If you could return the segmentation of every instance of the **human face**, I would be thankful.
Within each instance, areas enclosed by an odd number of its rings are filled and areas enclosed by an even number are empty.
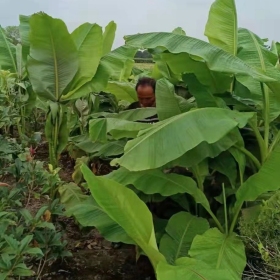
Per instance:
[[[155,95],[154,91],[152,87],[148,85],[139,85],[137,89],[137,94],[139,102],[141,107],[155,107]]]

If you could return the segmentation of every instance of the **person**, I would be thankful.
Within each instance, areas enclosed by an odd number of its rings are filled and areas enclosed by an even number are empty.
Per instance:
[[[138,81],[135,88],[137,95],[138,101],[131,103],[126,109],[126,110],[130,110],[139,108],[156,107],[156,97],[155,93],[156,87],[156,80],[153,79],[148,77],[143,77],[138,80]],[[157,114],[137,122],[151,123],[159,122]]]

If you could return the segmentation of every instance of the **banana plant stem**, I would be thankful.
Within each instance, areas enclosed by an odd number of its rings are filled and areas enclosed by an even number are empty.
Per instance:
[[[256,124],[255,126],[254,124],[249,122],[249,124],[251,127],[254,133],[258,143],[260,151],[261,157],[261,162],[263,163],[265,161],[266,157],[266,148],[264,140]]]
[[[263,104],[264,102],[263,110],[264,128],[264,140],[265,144],[266,152],[268,151],[269,143],[269,132],[270,128],[269,123],[269,115],[270,111],[269,104],[269,94],[267,86],[266,86],[262,83],[261,82],[261,87],[263,98]]]
[[[241,147],[237,145],[234,146],[248,157],[250,158],[257,168],[259,170],[261,168],[261,164],[257,158],[249,151],[243,147]]]
[[[227,209],[226,195],[225,191],[224,182],[222,185],[223,192],[224,208],[225,224],[225,229],[227,236],[228,234],[228,224]]]

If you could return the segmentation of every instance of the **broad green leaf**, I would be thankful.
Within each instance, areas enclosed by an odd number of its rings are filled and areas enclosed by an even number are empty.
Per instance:
[[[20,263],[16,265],[14,270],[13,273],[20,276],[31,276],[35,274],[34,271],[33,271],[27,267],[24,263]]]
[[[237,27],[238,29],[237,17],[237,13],[236,9],[235,0],[216,0],[212,5],[209,14],[208,21],[206,25],[205,34],[208,38],[209,42],[214,45],[235,56],[236,56],[237,52],[238,40],[238,34]]]
[[[7,279],[8,275],[9,277],[9,272],[4,272],[6,273],[0,273],[0,279],[3,280]],[[2,256],[1,255],[1,257],[2,257]]]
[[[33,256],[38,255],[43,257],[44,255],[40,248],[29,248],[25,249],[24,253],[26,254],[33,255]],[[55,231],[55,226],[54,229]]]
[[[110,52],[112,48],[115,37],[115,34],[117,26],[115,22],[113,21],[112,21],[106,26],[105,31],[103,35],[103,52],[102,54],[103,56]]]
[[[186,100],[175,93],[174,87],[168,80],[164,79],[159,79],[161,80],[157,81],[156,88],[156,104],[157,112],[159,120],[164,120],[182,113],[186,111],[184,110],[189,107],[190,110],[192,104],[188,104]],[[181,106],[184,105],[186,106]]]
[[[131,172],[124,168],[121,168],[107,175],[106,177],[124,185],[128,185],[132,184],[137,189],[146,194],[155,194],[157,193],[163,196],[169,196],[180,193],[188,193],[192,194],[196,192],[197,188],[195,181],[189,177],[176,174],[166,174],[159,170],[158,169],[145,171]]]
[[[109,81],[106,88],[105,90],[104,88],[104,92],[111,93],[115,95],[118,101],[119,100],[125,100],[131,102],[137,101],[137,97],[135,89],[135,85],[127,82],[125,82]]]
[[[80,187],[75,184],[71,182],[70,183],[64,184],[58,188],[58,191],[60,195],[60,199],[61,203],[65,206],[66,210],[78,204],[81,204],[88,199],[88,196],[83,193]]]
[[[225,103],[221,98],[217,97],[212,94],[210,89],[199,82],[197,78],[194,74],[184,74],[182,78],[185,83],[186,83],[191,94],[195,97],[196,103],[199,108],[211,107],[215,107],[224,108],[226,107]]]
[[[159,194],[162,196],[170,196],[179,193],[186,193],[192,196],[197,204],[201,204],[205,208],[207,212],[211,212],[210,205],[204,193],[197,187],[195,182],[189,177],[176,174],[165,174],[159,170],[153,170],[134,172],[129,171],[124,168],[121,168],[116,171],[114,171],[106,176],[106,177],[115,181],[122,184],[129,185],[131,184],[135,186],[135,189],[143,193],[151,195],[152,194]]]
[[[210,160],[210,167],[214,170],[215,170],[228,177],[229,180],[232,187],[233,188],[237,187],[236,186],[237,174],[237,166],[234,158],[228,151],[224,151],[226,152],[221,153],[218,157],[212,160]]]
[[[152,107],[150,108],[141,108],[129,110],[126,110],[119,113],[108,113],[106,117],[110,118],[114,118],[121,119],[129,121],[140,121],[153,116],[157,114],[157,112],[156,108],[152,108]]]
[[[241,137],[239,130],[235,128],[225,136],[221,138],[221,139],[214,143],[208,143],[204,141],[198,145],[194,148],[188,151],[180,157],[168,163],[164,167],[168,168],[176,166],[181,166],[189,168],[192,168],[200,164],[204,159],[209,158],[215,158],[221,153],[238,144]]]
[[[195,110],[175,116],[164,121],[154,124],[148,129],[140,131],[138,137],[128,142],[126,146],[124,155],[119,159],[113,160],[112,165],[117,163],[131,171],[137,171],[157,168],[181,157],[187,152],[192,150],[202,143],[214,144],[220,140],[237,127],[244,127],[248,121],[253,117],[254,113],[240,113],[229,110],[217,108],[204,108]]]
[[[148,256],[154,267],[156,267],[159,261],[164,261],[165,259],[163,255],[159,253],[157,246],[153,224],[152,214],[148,209],[144,202],[141,201],[133,191],[116,182],[104,177],[96,177],[86,166],[82,166],[82,171],[94,198],[99,206],[106,212],[108,216],[122,227],[128,235],[145,253]]]
[[[16,73],[17,72],[16,57],[16,48],[6,37],[4,29],[0,26],[0,69],[4,70],[8,70],[12,73]]]
[[[137,51],[137,48],[132,47],[128,46],[122,46],[105,55],[101,60],[101,64],[104,68],[104,71],[108,73],[110,78],[113,80],[120,81],[123,76],[123,72],[126,67],[127,67],[128,63],[128,61],[133,62],[133,66],[134,64],[134,57]],[[132,65],[131,68],[132,70]]]
[[[229,150],[229,151],[234,158],[235,160],[238,164],[240,180],[241,180],[241,183],[243,183],[243,176],[245,171],[246,165],[246,156],[240,151],[236,148],[235,147],[231,147]]]
[[[81,87],[72,91],[67,94],[64,94],[61,98],[61,100],[65,101],[74,100],[85,96],[91,93],[99,93],[103,91],[106,87],[108,82],[109,77],[109,73],[106,71],[105,67],[101,64],[99,64],[98,68],[95,75],[92,79],[92,80],[85,84]]]
[[[101,58],[100,63],[97,70],[95,75],[91,81],[90,81],[73,93],[62,96],[62,100],[75,99],[79,98],[91,92],[98,93],[102,91],[107,87],[108,81],[111,77],[112,80],[120,81],[123,74],[124,69],[127,65],[127,61],[133,61],[137,49],[127,46],[122,46],[110,52]]]
[[[186,35],[186,32],[180,27],[175,28],[172,32],[172,33],[180,35]]]
[[[84,227],[96,227],[102,236],[106,239],[111,242],[122,242],[128,244],[134,244],[134,242],[127,234],[122,227],[121,227],[113,220],[109,217],[106,213],[96,202],[92,197],[87,197],[87,199],[82,201],[82,203],[77,203],[73,206],[67,209],[66,214],[68,216],[74,216],[77,221]]]
[[[25,65],[27,61],[27,56],[29,55],[30,45],[29,38],[30,26],[29,22],[30,18],[30,16],[28,16],[20,15],[19,18],[20,22],[19,29],[21,39],[22,49],[22,58]]]
[[[28,59],[28,70],[30,81],[35,92],[41,97],[55,101],[59,100],[65,89],[78,71],[78,54],[74,43],[70,35],[64,22],[58,19],[55,19],[43,13],[39,13],[31,16],[30,21],[30,56]]]
[[[10,236],[5,235],[4,237],[5,241],[6,241],[13,251],[14,254],[18,252],[19,246],[19,241],[18,241],[12,237]]]
[[[260,69],[269,76],[274,77],[279,81],[275,82],[267,83],[268,87],[264,87],[266,92],[269,94],[270,102],[270,116],[271,120],[273,120],[280,115],[280,98],[279,94],[280,86],[280,73],[275,66],[279,57],[273,53],[266,48],[263,41],[257,35],[250,31],[243,28],[238,31],[239,41],[239,45],[240,49],[238,53],[238,57],[256,69]],[[246,100],[250,100],[261,108],[263,108],[263,100],[261,87],[259,82],[247,76],[243,76],[237,75],[237,80],[244,86],[249,89],[250,93],[247,92],[242,89],[236,91],[236,95]]]
[[[232,74],[248,75],[260,81],[264,82],[275,81],[275,80],[265,75],[260,71],[255,69],[244,62],[240,59],[228,53],[217,47],[211,45],[201,40],[186,36],[163,32],[161,33],[155,33],[139,34],[125,37],[126,44],[133,47],[154,49],[160,46],[172,53],[176,54],[181,53],[186,53],[203,59],[207,64],[210,70]]]
[[[229,276],[227,270],[214,269],[209,266],[203,262],[194,259],[183,257],[185,258],[178,259],[175,266],[167,264],[166,262],[160,262],[157,267],[156,271],[157,279],[160,280],[183,280],[181,279],[188,280],[234,280],[230,274]]]
[[[191,257],[204,262],[209,265],[213,269],[222,269],[227,270],[227,273],[232,277],[228,279],[240,280],[242,276],[243,271],[246,265],[246,258],[244,245],[241,239],[233,233],[228,236],[222,233],[216,228],[212,228],[207,231],[202,235],[198,235],[194,238],[189,254]]]
[[[187,53],[171,54],[173,53],[161,53],[161,59],[166,62],[171,71],[176,74],[195,74],[200,83],[207,87],[212,93],[223,93],[229,89],[232,79],[229,75],[225,73],[215,72],[210,70],[208,66],[205,62],[198,59],[195,59]]]
[[[25,105],[25,115],[28,116],[32,113],[33,110],[36,105],[37,100],[37,96],[35,92],[33,90],[32,86],[28,86],[30,87],[27,87],[25,95],[26,94],[28,94],[28,100],[26,104]]]
[[[95,142],[91,141],[87,135],[84,135],[83,139],[80,141],[79,139],[78,141],[73,139],[72,140],[77,147],[83,151],[89,154],[102,155],[107,157],[119,155],[123,154],[125,143],[126,145],[126,140],[110,141],[103,143]]]
[[[163,236],[160,242],[160,251],[165,256],[167,261],[171,264],[175,264],[175,261],[179,258],[188,256],[188,252],[191,246],[193,240],[196,235],[202,234],[209,229],[209,225],[206,219],[196,217],[186,212],[179,212],[170,218],[166,227],[166,232]]]
[[[280,183],[280,174],[279,170],[280,158],[280,145],[278,144],[264,163],[258,173],[253,175],[245,182],[240,187],[236,193],[236,210],[240,208],[245,201],[254,201],[261,195],[268,192],[273,191],[279,190],[280,188],[279,181]]]
[[[153,56],[153,59],[155,63],[151,74],[151,77],[157,80],[162,79],[160,78],[165,78],[171,82],[171,83],[176,84],[181,81],[181,73],[177,73],[172,71],[169,66],[165,60],[163,56],[165,54],[158,54]]]
[[[152,125],[151,124],[132,122],[121,119],[109,118],[101,118],[97,119],[94,119],[89,122],[89,131],[90,139],[93,141],[107,142],[107,134],[109,133],[113,138],[117,140],[123,138],[135,138],[140,130],[148,128]]]
[[[26,267],[27,268],[25,268],[18,267],[14,269],[13,272],[14,275],[24,277],[24,276],[29,277],[27,276],[32,276],[34,275],[34,271],[33,271],[30,269]]]
[[[69,131],[67,125],[67,112],[63,112],[63,110],[60,114],[60,119],[61,117],[60,124],[58,133],[58,137],[57,142],[58,143],[57,148],[57,153],[60,154],[64,150],[67,145],[68,141]]]
[[[96,24],[84,23],[72,32],[71,36],[75,44],[78,51],[79,63],[79,69],[71,83],[71,87],[70,90],[74,90],[82,86],[86,83],[92,80],[96,72],[99,65],[100,60],[102,56],[103,40],[102,28]],[[66,92],[68,95],[70,93]]]
[[[20,253],[24,253],[23,252],[28,246],[32,240],[33,239],[33,235],[26,235],[20,242],[19,251]]]
[[[76,159],[75,165],[74,167],[74,171],[71,176],[75,184],[80,184],[83,180],[83,176],[81,171],[80,168],[82,165],[83,164],[89,165],[89,159],[90,161],[89,157],[85,156],[83,156],[81,157]],[[59,187],[58,191],[60,192],[61,188]],[[81,192],[81,190],[78,190],[78,192]],[[66,191],[67,193],[67,188]],[[61,198],[60,200],[62,200]]]

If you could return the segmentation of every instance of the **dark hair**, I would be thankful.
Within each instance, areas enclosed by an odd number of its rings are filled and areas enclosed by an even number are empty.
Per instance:
[[[154,89],[153,90],[155,94],[156,82],[156,80],[148,77],[143,77],[139,79],[136,85],[136,88],[135,88],[137,92],[138,87],[141,86],[150,86]]]

